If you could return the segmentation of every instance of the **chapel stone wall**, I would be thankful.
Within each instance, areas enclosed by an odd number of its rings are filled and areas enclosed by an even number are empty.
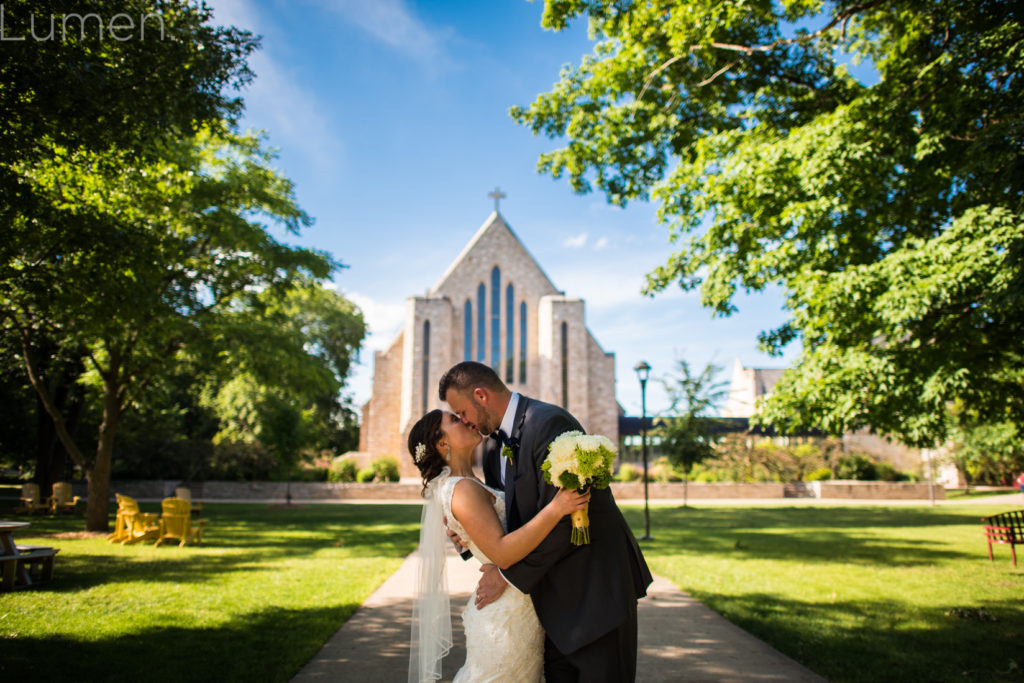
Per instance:
[[[601,433],[617,441],[618,407],[614,391],[614,355],[603,351],[585,326],[585,306],[583,300],[566,297],[554,285],[497,212],[493,213],[427,296],[408,299],[402,332],[387,351],[375,353],[373,395],[364,406],[359,448],[374,456],[391,455],[398,458],[404,478],[419,475],[406,452],[405,444],[410,426],[427,410],[443,406],[436,394],[439,378],[450,366],[465,359],[465,303],[470,300],[472,320],[470,360],[480,360],[478,353],[480,310],[477,291],[482,283],[485,293],[483,362],[492,365],[493,304],[492,273],[495,266],[500,270],[498,318],[500,348],[496,370],[512,390],[568,408],[591,433]],[[525,381],[522,381],[521,305],[526,304],[526,348]],[[512,349],[508,344],[507,287],[513,286]],[[506,362],[511,353],[513,361],[511,377]],[[563,322],[568,344],[562,349]],[[425,323],[429,321],[430,331],[427,343]]]

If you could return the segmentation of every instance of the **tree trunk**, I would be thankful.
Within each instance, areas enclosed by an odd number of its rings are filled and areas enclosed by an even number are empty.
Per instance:
[[[42,377],[30,351],[27,336],[23,336],[22,344],[23,360],[30,382],[36,391],[39,398],[53,422],[53,426],[61,443],[73,461],[85,470],[86,466],[85,458],[71,436],[66,422],[60,408],[55,402],[51,393]]]
[[[104,383],[103,404],[103,417],[100,427],[95,461],[92,466],[86,473],[88,484],[88,498],[86,514],[86,530],[91,531],[107,531],[109,527],[109,488],[113,446],[116,430],[121,414],[121,407],[117,387],[110,381]]]
[[[36,462],[36,482],[44,493],[50,492],[54,483],[70,479],[68,450],[61,441],[52,419],[48,413],[43,400],[37,395]],[[76,433],[83,414],[84,402],[80,393],[74,389],[74,383],[80,375],[63,371],[59,379],[59,384],[51,394],[56,410],[66,417],[66,426],[69,436],[74,437]]]
[[[39,486],[42,495],[48,495],[54,482],[59,481],[66,464],[66,451],[61,444],[54,427],[52,419],[47,412],[42,400],[37,395],[35,481]]]

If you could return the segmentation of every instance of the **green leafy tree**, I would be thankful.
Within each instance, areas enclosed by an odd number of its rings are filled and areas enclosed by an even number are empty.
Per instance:
[[[45,409],[38,412],[55,416],[52,432],[80,467],[85,461],[73,439],[80,402],[73,395],[89,379],[83,375],[83,360],[98,361],[112,373],[100,384],[123,379],[120,352],[95,346],[95,337],[60,319],[62,303],[95,311],[98,299],[124,306],[133,298],[130,288],[113,291],[144,271],[131,264],[155,255],[139,227],[141,212],[123,201],[126,187],[150,170],[159,177],[168,142],[190,139],[208,125],[234,120],[241,111],[241,100],[228,93],[252,80],[245,59],[259,44],[248,32],[212,25],[212,9],[192,0],[95,0],[86,6],[75,0],[28,0],[4,5],[5,35],[0,70],[0,222],[5,230],[0,246],[0,339],[6,351],[15,351]],[[104,528],[107,495],[104,457],[98,457],[90,484],[89,528]],[[148,23],[149,33],[122,40],[98,29],[120,15]],[[52,450],[37,456],[37,476],[46,479],[44,461],[52,461]],[[127,397],[104,394],[104,415]],[[103,419],[100,429],[102,445],[116,424]],[[55,441],[39,429],[38,446]],[[140,277],[136,283],[140,291],[148,285]],[[47,32],[50,17],[56,17],[56,25]],[[118,199],[105,205],[104,194]]]
[[[223,349],[219,360],[223,376],[208,389],[208,401],[221,421],[216,441],[259,441],[276,456],[285,469],[295,468],[304,452],[351,446],[346,433],[352,410],[341,399],[341,391],[367,330],[361,312],[342,295],[307,277],[286,290],[267,289],[256,296],[250,306],[221,318],[219,335],[233,343]]]
[[[678,252],[648,276],[646,291],[653,294],[673,284],[701,292],[702,302],[720,316],[735,311],[734,293],[782,286],[790,315],[783,325],[760,335],[763,348],[776,354],[792,342],[802,342],[802,354],[763,407],[763,419],[781,429],[842,432],[868,426],[918,446],[932,446],[947,439],[946,407],[960,400],[989,422],[1024,422],[1024,361],[1019,342],[1024,332],[1024,17],[1015,3],[985,0],[950,3],[939,0],[780,0],[760,3],[592,0],[547,0],[542,24],[557,31],[577,17],[588,14],[596,48],[529,107],[513,107],[512,117],[537,133],[567,140],[565,146],[541,155],[539,170],[567,179],[576,192],[602,191],[613,205],[653,198]],[[878,71],[877,83],[857,81],[842,61],[867,61]]]
[[[131,159],[160,158],[164,141],[191,137],[203,127],[224,120],[233,121],[242,113],[242,100],[233,94],[254,77],[245,60],[258,46],[258,40],[245,30],[214,25],[211,7],[192,0],[21,0],[4,4],[5,37],[0,53],[0,222],[5,226],[5,238],[0,244],[0,264],[24,252],[25,244],[57,250],[57,244],[72,237],[45,228],[63,222],[74,225],[78,216],[72,202],[54,204],[37,195],[36,185],[21,170],[38,162],[51,163],[79,151],[110,153],[114,150]],[[96,20],[108,26],[117,14],[136,22],[144,18],[146,31],[136,30],[115,40]],[[125,162],[116,155],[107,155],[104,162],[116,167]],[[103,163],[104,156],[95,156],[90,163]],[[77,17],[89,16],[83,27]],[[51,16],[56,20],[50,33]]]
[[[964,476],[968,484],[1014,485],[1016,477],[1024,471],[1024,439],[1018,426],[1012,423],[978,423],[968,417],[953,431],[952,461]]]
[[[667,416],[661,420],[659,431],[662,439],[660,448],[683,474],[684,488],[684,506],[687,505],[689,476],[694,466],[714,456],[716,438],[712,430],[711,414],[727,396],[726,383],[716,379],[722,367],[709,363],[698,373],[694,372],[687,361],[681,359],[677,361],[678,374],[662,381],[670,400]]]
[[[22,234],[33,224],[45,237],[18,242],[19,249],[0,265],[0,333],[4,343],[17,346],[29,379],[52,419],[61,442],[89,481],[88,529],[106,529],[108,490],[114,436],[124,412],[179,355],[204,342],[220,318],[256,299],[260,290],[284,290],[300,278],[326,278],[336,265],[326,254],[283,244],[270,236],[262,220],[275,222],[294,233],[311,221],[294,202],[291,183],[273,171],[270,157],[255,137],[231,133],[222,125],[201,130],[195,138],[166,142],[160,159],[134,163],[121,152],[66,151],[49,162],[40,161],[16,169],[32,183],[37,197],[62,211],[20,216]],[[68,433],[66,418],[51,395],[38,352],[42,338],[64,349],[83,348],[86,371],[80,380],[97,393],[101,416],[95,453],[87,457]]]

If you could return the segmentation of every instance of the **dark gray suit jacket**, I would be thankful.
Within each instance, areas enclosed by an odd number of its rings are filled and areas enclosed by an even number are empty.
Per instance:
[[[635,538],[615,502],[610,489],[593,490],[589,506],[591,544],[574,547],[570,542],[571,522],[569,516],[564,517],[544,541],[524,559],[503,571],[504,576],[520,590],[531,595],[538,616],[548,635],[561,652],[568,654],[595,640],[621,625],[629,616],[638,598],[643,597],[652,578]],[[583,431],[577,420],[560,407],[521,396],[512,433],[520,441],[513,476],[506,478],[505,493],[509,531],[515,530],[530,519],[555,496],[557,488],[545,482],[540,466],[548,455],[548,444],[565,431]],[[486,484],[501,489],[499,469],[505,465],[499,442],[490,438],[485,448],[483,463]]]

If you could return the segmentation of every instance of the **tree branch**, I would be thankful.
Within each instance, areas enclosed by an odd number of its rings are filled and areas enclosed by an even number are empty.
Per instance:
[[[723,50],[739,52],[745,56],[749,56],[755,53],[764,53],[769,52],[779,47],[815,40],[840,24],[844,37],[848,20],[855,15],[883,3],[886,0],[872,0],[861,4],[853,6],[838,14],[827,24],[815,32],[787,39],[780,39],[768,44],[749,46],[717,42],[710,43],[711,47]],[[682,58],[687,55],[676,55],[667,60],[651,72],[646,77],[640,93],[634,103],[634,107],[641,101],[652,83],[655,76]],[[730,63],[699,83],[694,87],[702,87],[708,85],[737,64],[738,60]],[[687,54],[691,54],[703,48],[703,45],[691,45]]]
[[[52,420],[59,439],[75,463],[85,471],[87,467],[84,456],[69,434],[63,417],[57,408],[49,391],[39,374],[38,369],[32,359],[30,350],[28,333],[24,330],[19,330],[22,344],[22,353],[29,380],[36,391],[47,412]]]
[[[696,84],[695,87],[703,87],[709,84],[726,72],[739,63],[739,60],[734,60],[726,65],[704,80]]]

